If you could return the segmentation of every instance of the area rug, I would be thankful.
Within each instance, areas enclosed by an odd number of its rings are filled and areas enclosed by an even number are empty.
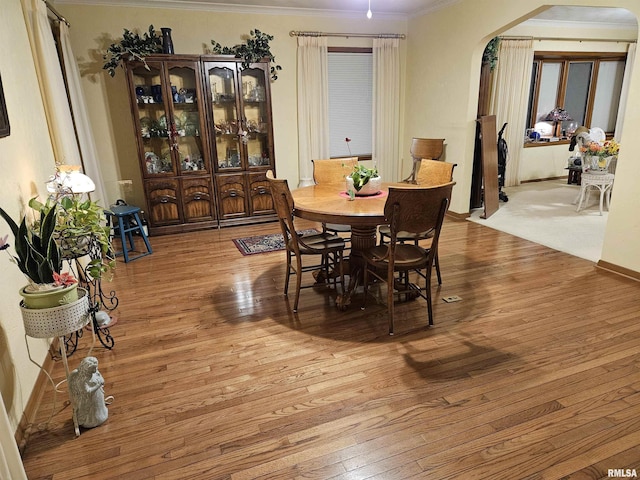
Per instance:
[[[239,238],[232,240],[242,255],[249,255],[265,253],[284,250],[285,246],[282,234],[278,233],[270,234]],[[307,229],[298,232],[299,235],[320,233],[315,229]]]
[[[509,199],[507,203],[500,202],[500,209],[488,219],[481,219],[482,208],[472,212],[469,220],[549,247],[576,256],[595,262],[600,259],[608,215],[606,209],[600,216],[598,205],[599,195],[592,192],[587,206],[577,213],[575,201],[580,189],[578,185],[568,185],[565,178],[551,181],[525,183],[517,187],[505,187]]]

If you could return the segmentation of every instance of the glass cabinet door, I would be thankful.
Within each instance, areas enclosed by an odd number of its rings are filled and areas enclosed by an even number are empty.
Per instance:
[[[168,71],[169,84],[167,92],[171,99],[172,115],[173,120],[169,125],[169,149],[163,155],[173,155],[174,162],[182,173],[195,172],[199,174],[209,169],[206,160],[200,116],[200,106],[203,100],[197,97],[196,68],[189,66],[176,66],[169,64]]]
[[[240,75],[242,88],[242,117],[244,128],[247,133],[245,138],[247,159],[249,168],[257,166],[271,166],[271,157],[269,136],[270,132],[267,92],[265,85],[267,78],[263,69],[257,68],[248,68],[241,71]]]
[[[237,114],[238,110],[236,90],[237,86],[236,63],[222,63],[207,67],[207,75],[211,97],[211,106],[215,135],[217,158],[215,159],[218,171],[239,170],[243,168],[240,135],[243,130]]]
[[[142,154],[144,159],[144,172],[149,176],[172,174],[176,174],[170,153],[169,128],[162,78],[162,65],[148,62],[148,69],[143,65],[135,66],[132,70],[132,77],[136,98],[137,111],[136,128],[142,140],[139,144],[143,150]]]

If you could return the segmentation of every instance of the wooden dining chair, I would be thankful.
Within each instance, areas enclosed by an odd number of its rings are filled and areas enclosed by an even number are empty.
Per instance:
[[[362,252],[362,257],[366,263],[364,271],[364,283],[365,293],[363,301],[363,310],[366,305],[370,275],[387,284],[387,305],[389,321],[389,334],[394,335],[394,295],[395,273],[399,272],[401,281],[395,285],[402,288],[401,293],[415,292],[427,300],[428,320],[429,325],[433,325],[433,310],[431,294],[431,271],[438,248],[440,233],[455,181],[443,185],[422,188],[408,187],[390,187],[384,210],[385,218],[389,223],[391,239],[388,244],[376,246]],[[418,245],[399,242],[397,236],[399,232],[419,233],[427,231],[434,232],[429,247],[425,248]],[[425,282],[424,288],[409,282],[409,274],[414,270]]]
[[[441,185],[453,181],[453,172],[457,164],[446,162],[426,159],[422,159],[419,165],[419,169],[417,175],[417,184],[425,187]],[[401,244],[411,240],[416,246],[422,240],[428,240],[432,237],[433,232],[427,231],[415,234],[408,232],[398,232],[397,237]],[[390,229],[389,225],[383,225],[379,227],[380,241],[383,245],[390,237]],[[439,258],[436,251],[434,259],[437,274],[438,284],[442,285],[441,270],[440,272]]]
[[[302,272],[322,270],[325,279],[330,279],[333,275],[333,285],[337,290],[337,281],[334,272],[339,271],[340,285],[344,289],[344,270],[343,253],[345,246],[344,240],[338,236],[326,232],[315,234],[302,235],[297,233],[293,223],[294,202],[287,181],[283,179],[275,179],[270,169],[266,175],[270,188],[274,206],[280,225],[285,244],[287,268],[284,290],[284,295],[287,296],[290,276],[296,274],[296,291],[293,311],[297,312],[301,288],[307,288],[302,286]],[[302,257],[306,255],[314,255],[322,257],[320,264],[302,266]],[[295,257],[295,265],[294,265],[291,257]]]
[[[358,157],[347,157],[343,158],[319,159],[312,159],[313,169],[313,179],[316,184],[336,183],[340,183],[344,184],[346,176],[353,172],[354,167],[358,165]]]
[[[416,183],[419,164],[422,159],[440,160],[444,152],[444,145],[445,139],[413,138],[411,144],[410,151],[413,161],[411,174],[402,182],[411,183]]]
[[[321,159],[312,159],[313,167],[313,176],[315,184],[327,184],[331,183],[340,184],[345,184],[345,177],[351,173],[358,164],[358,157],[347,157],[343,158]],[[322,223],[323,232],[336,234],[343,233],[348,233],[352,230],[349,225],[344,225],[328,223]],[[349,238],[344,239],[348,242]]]

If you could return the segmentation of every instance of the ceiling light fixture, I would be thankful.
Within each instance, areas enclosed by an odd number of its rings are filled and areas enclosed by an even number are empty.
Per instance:
[[[368,5],[368,10],[366,15],[368,19],[371,19],[372,17],[371,4],[371,0],[369,0]]]

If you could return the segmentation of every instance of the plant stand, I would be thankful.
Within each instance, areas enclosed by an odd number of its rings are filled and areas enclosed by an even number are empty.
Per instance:
[[[26,308],[21,301],[22,316],[26,335],[35,338],[49,338],[58,337],[64,366],[67,383],[69,379],[69,373],[65,336],[81,330],[90,322],[92,317],[90,312],[88,291],[83,288],[78,288],[79,299],[74,302],[50,308],[38,309]],[[79,437],[80,433],[72,396],[68,396],[71,403],[75,434]],[[93,344],[90,351],[95,343],[95,333],[93,339]]]
[[[109,313],[117,308],[119,301],[114,291],[105,292],[102,287],[101,279],[91,277],[87,264],[86,259],[94,260],[103,258],[100,246],[95,239],[91,238],[87,243],[84,251],[71,254],[63,254],[64,259],[67,263],[70,270],[78,280],[80,287],[87,289],[92,333],[97,337],[104,348],[111,349],[115,346],[115,340],[111,335],[109,327],[115,324],[115,319],[106,325],[100,325],[96,319],[96,313],[102,309]],[[69,356],[73,354],[77,347],[78,340],[82,335],[82,328],[65,336],[64,342]]]

